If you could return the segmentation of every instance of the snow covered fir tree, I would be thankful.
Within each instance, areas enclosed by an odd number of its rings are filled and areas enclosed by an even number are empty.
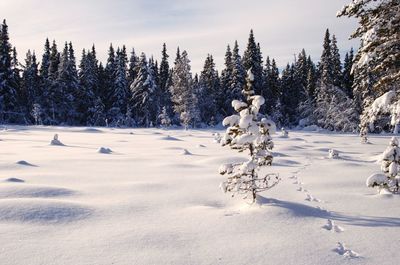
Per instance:
[[[379,194],[383,191],[394,193],[398,193],[400,186],[400,150],[399,143],[397,138],[393,137],[390,141],[389,145],[383,153],[382,156],[381,169],[383,174],[379,173],[371,175],[366,182],[367,187],[379,187]]]
[[[239,115],[233,115],[226,117],[223,121],[223,125],[228,127],[225,134],[222,138],[221,143],[222,146],[229,146],[233,149],[243,152],[248,151],[249,160],[245,162],[225,164],[221,165],[219,172],[222,175],[227,175],[227,180],[221,183],[221,189],[225,192],[232,193],[232,197],[236,194],[243,194],[245,199],[250,195],[254,203],[257,197],[257,193],[267,190],[277,185],[280,179],[278,175],[274,173],[261,173],[260,170],[263,166],[271,166],[273,158],[271,151],[273,147],[272,139],[270,134],[274,132],[275,124],[259,112],[261,107],[265,103],[265,99],[259,95],[255,95],[254,86],[255,76],[252,72],[252,68],[249,68],[247,78],[247,84],[243,91],[246,102],[235,100],[232,101],[232,106]]]

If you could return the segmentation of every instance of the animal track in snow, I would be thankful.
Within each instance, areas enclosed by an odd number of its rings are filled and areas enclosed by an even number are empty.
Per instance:
[[[345,257],[354,258],[360,257],[360,255],[356,252],[346,247],[344,243],[338,242],[337,244],[337,248],[335,250],[337,253]]]
[[[323,228],[329,231],[335,232],[339,233],[344,231],[344,229],[340,226],[336,224],[335,223],[335,222],[329,219],[327,220],[327,224],[324,225]]]
[[[307,196],[305,200],[310,201],[319,202],[319,203],[323,202],[323,201],[319,199],[314,197],[310,194],[306,194],[306,196]]]

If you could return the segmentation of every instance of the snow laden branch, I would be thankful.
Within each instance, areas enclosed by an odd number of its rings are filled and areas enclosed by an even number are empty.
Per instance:
[[[371,175],[366,182],[367,187],[378,187],[380,192],[384,190],[394,193],[399,193],[400,178],[399,173],[400,173],[399,169],[400,163],[400,152],[399,143],[397,138],[393,137],[390,142],[389,145],[383,153],[382,156],[382,160],[381,169],[384,174],[380,173]]]
[[[228,146],[240,152],[249,151],[249,160],[242,163],[234,163],[221,165],[218,172],[222,175],[227,175],[227,179],[221,185],[221,189],[225,192],[230,192],[232,195],[239,194],[245,195],[246,199],[250,194],[254,203],[257,193],[267,190],[277,185],[280,180],[279,176],[275,173],[265,174],[260,173],[261,167],[272,164],[273,157],[270,151],[273,149],[273,143],[270,134],[275,128],[275,124],[270,120],[262,117],[259,113],[260,107],[266,102],[262,96],[254,95],[253,85],[254,77],[250,69],[248,73],[247,81],[247,85],[242,92],[247,99],[247,103],[237,100],[232,100],[232,106],[239,115],[233,115],[226,117],[223,121],[223,125],[228,127],[225,134],[221,140],[222,146]]]

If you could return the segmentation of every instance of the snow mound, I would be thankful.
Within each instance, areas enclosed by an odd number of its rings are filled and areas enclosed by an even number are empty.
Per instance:
[[[109,154],[113,152],[110,148],[104,147],[100,147],[97,151],[98,153],[105,154]]]
[[[58,134],[55,134],[53,138],[53,141],[52,139],[50,143],[51,145],[60,146],[64,146],[64,145],[58,138]]]
[[[181,154],[184,155],[191,155],[193,154],[186,149],[183,149]]]
[[[75,191],[63,188],[53,187],[34,186],[32,185],[28,186],[24,185],[23,186],[10,184],[10,186],[0,187],[0,198],[50,198],[57,197],[70,196],[76,193]],[[12,182],[21,182],[15,180]]]
[[[29,223],[53,224],[70,222],[80,220],[88,217],[92,214],[92,210],[79,204],[56,201],[43,200],[43,199],[32,201],[23,199],[25,200],[9,200],[0,202],[0,221],[5,221]]]
[[[96,133],[101,133],[104,131],[95,128],[89,127],[87,128],[86,128],[82,130],[81,131],[81,132]]]
[[[169,135],[159,138],[160,140],[173,141],[183,141],[180,139],[176,138]]]
[[[21,161],[17,161],[16,164],[26,166],[36,167],[36,165],[30,163],[24,160],[19,160]]]
[[[9,178],[4,181],[6,182],[21,183],[26,182],[22,179],[16,178]]]
[[[366,185],[367,187],[371,187],[380,186],[388,182],[388,180],[387,176],[382,173],[375,173],[368,177],[366,181]]]

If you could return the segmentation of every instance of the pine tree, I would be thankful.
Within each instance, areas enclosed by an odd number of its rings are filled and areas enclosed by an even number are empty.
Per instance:
[[[40,109],[40,112],[36,111],[36,117],[41,120],[43,124],[47,125],[51,124],[51,109],[52,105],[51,92],[51,87],[52,83],[49,77],[50,69],[50,64],[51,52],[50,43],[48,39],[46,39],[43,53],[39,71],[40,79],[40,88],[38,104],[41,106],[36,106],[36,110]]]
[[[175,62],[175,66],[172,77],[172,83],[170,87],[170,92],[171,92],[174,111],[179,117],[182,124],[187,128],[190,126],[195,127],[198,121],[199,117],[199,113],[197,103],[197,99],[193,82],[191,70],[190,63],[187,52],[183,51],[181,55],[178,47],[177,56]]]
[[[352,38],[361,38],[361,45],[355,57],[353,69],[354,77],[353,94],[359,109],[363,113],[361,119],[361,131],[369,129],[367,125],[364,121],[368,119],[368,109],[373,103],[375,99],[391,90],[395,91],[397,100],[400,98],[399,94],[398,84],[400,80],[400,57],[399,36],[400,20],[397,18],[400,11],[400,3],[396,0],[380,0],[374,1],[370,0],[358,1],[353,0],[350,4],[346,5],[342,10],[338,12],[338,16],[345,16],[357,18],[359,22],[359,26],[356,31],[352,34]],[[391,128],[389,113],[384,113],[377,119],[385,119],[387,122],[384,127]]]
[[[251,30],[250,33],[249,37],[246,51],[244,52],[243,59],[243,64],[247,72],[251,68],[254,75],[255,80],[254,81],[254,89],[257,95],[258,94],[263,95],[264,91],[263,90],[263,74],[262,57],[260,47],[258,43],[257,45],[254,37],[253,30]]]
[[[78,119],[80,124],[92,126],[97,126],[105,124],[105,118],[104,107],[99,96],[100,90],[99,82],[100,83],[99,77],[98,62],[96,58],[96,53],[95,48],[96,47],[92,46],[92,50],[87,52],[83,50],[78,74],[79,78],[79,89],[76,95],[76,105],[77,111],[79,115]]]
[[[265,111],[274,121],[280,123],[281,121],[280,95],[281,93],[280,89],[279,70],[276,65],[275,59],[270,60],[268,56],[266,60],[265,75],[265,86],[268,92],[266,100],[266,104]]]
[[[38,64],[36,60],[36,56],[34,52],[32,53],[28,50],[25,61],[25,66],[23,72],[23,77],[21,93],[20,98],[22,104],[20,105],[25,106],[25,114],[28,118],[33,111],[35,104],[37,110],[39,105],[40,107],[41,99],[40,80],[39,75]],[[35,122],[37,125],[39,120],[42,120],[40,116],[40,112],[36,111],[37,117],[35,118]]]
[[[113,47],[111,43],[108,52],[108,57],[107,62],[105,66],[104,73],[104,86],[105,90],[102,99],[108,112],[112,108],[113,102],[112,100],[115,89],[114,90],[115,79],[115,75],[117,67],[114,48]],[[109,112],[107,116],[110,121],[112,121],[113,117],[113,113]]]
[[[138,69],[139,69],[138,75],[132,84],[130,88],[132,95],[130,102],[130,107],[133,111],[133,115],[138,125],[148,127],[156,120],[156,116],[154,100],[154,94],[156,91],[156,84],[152,70],[149,66],[146,57],[143,52],[140,57]]]
[[[161,63],[160,62],[159,77],[159,84],[158,84],[161,95],[160,106],[163,110],[163,112],[165,107],[168,117],[172,117],[173,113],[173,108],[171,98],[171,94],[169,88],[171,81],[171,73],[168,60],[169,56],[167,53],[166,43],[163,44]]]
[[[244,100],[243,93],[242,95],[242,90],[244,89],[246,82],[245,80],[246,76],[246,72],[243,63],[243,61],[240,55],[239,51],[239,47],[237,41],[235,41],[234,47],[232,51],[232,63],[233,63],[231,87],[231,94],[232,92],[231,98],[234,99],[240,100]],[[234,111],[232,107],[230,105],[232,113]]]
[[[352,71],[354,55],[353,53],[353,49],[351,49],[350,52],[345,54],[343,69],[342,76],[342,86],[341,86],[346,93],[350,98],[353,98],[353,92],[352,90],[354,78]]]
[[[240,150],[238,152],[249,151],[249,159],[247,162],[226,164],[220,166],[219,173],[222,175],[228,175],[227,180],[221,183],[221,189],[225,192],[229,192],[233,195],[238,194],[244,194],[245,198],[250,195],[254,204],[256,200],[257,193],[267,190],[278,184],[279,178],[277,174],[261,174],[260,170],[262,166],[271,165],[273,158],[271,151],[273,147],[272,139],[270,135],[274,130],[274,126],[273,122],[264,118],[260,119],[259,111],[260,107],[266,102],[262,96],[254,95],[253,83],[255,77],[249,69],[247,81],[247,86],[244,90],[244,94],[247,99],[246,103],[235,99],[232,103],[232,107],[241,115],[233,115],[225,118],[223,122],[223,126],[229,126],[221,142],[222,146],[228,145],[233,149]]]
[[[225,55],[225,67],[222,71],[221,74],[220,83],[221,89],[223,96],[220,97],[221,101],[219,107],[221,112],[225,115],[229,115],[233,114],[230,102],[234,99],[234,97],[231,85],[232,85],[233,71],[233,67],[234,67],[231,49],[229,45],[228,44],[227,49]]]
[[[15,77],[12,64],[12,50],[10,42],[9,43],[8,27],[4,19],[1,26],[0,35],[0,122],[11,123],[15,123],[20,119],[19,114],[16,110],[18,107],[17,91],[15,81]]]
[[[205,61],[204,66],[199,79],[199,90],[197,95],[201,121],[206,124],[213,120],[217,120],[217,117],[219,109],[217,109],[217,102],[219,90],[219,84],[218,75],[216,70],[214,61],[212,55],[208,55]]]
[[[128,73],[128,82],[129,86],[131,85],[136,78],[138,73],[138,69],[139,59],[136,55],[135,50],[133,47],[132,49],[129,60]]]
[[[76,67],[76,61],[71,41],[69,44],[66,42],[60,59],[60,63],[58,69],[57,84],[57,88],[54,100],[57,106],[57,119],[60,124],[77,125],[78,112],[77,114],[75,102],[77,94],[79,91],[79,86],[78,75]]]
[[[337,43],[336,36],[332,34],[331,51],[332,77],[333,77],[332,84],[337,87],[341,87],[342,83],[342,69],[340,55],[339,50],[337,46]]]
[[[111,126],[124,126],[126,117],[127,109],[128,99],[130,95],[128,88],[127,75],[127,57],[125,47],[121,48],[123,49],[118,48],[116,54],[115,67],[115,71],[113,75],[114,79],[112,85],[112,90],[110,94],[111,106],[109,113],[109,118]]]
[[[321,82],[326,85],[329,84],[333,84],[334,75],[333,72],[332,58],[331,41],[330,36],[329,29],[327,29],[325,34],[323,46],[323,51],[321,57],[319,68],[320,78]]]

